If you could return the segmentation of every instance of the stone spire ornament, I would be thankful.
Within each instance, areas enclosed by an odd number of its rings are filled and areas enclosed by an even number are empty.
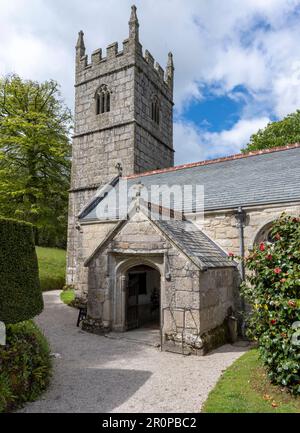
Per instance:
[[[84,56],[85,54],[84,34],[84,32],[82,30],[78,33],[78,38],[76,46],[76,52],[78,57],[80,58]]]
[[[129,22],[129,38],[135,40],[137,43],[139,40],[139,22],[137,16],[137,12],[136,14],[137,9],[135,5],[134,4],[131,8],[131,14]]]
[[[169,52],[168,55],[168,60],[166,70],[166,80],[169,86],[169,87],[173,89],[174,79],[174,72],[175,68],[174,67],[173,56],[172,52]]]
[[[122,177],[123,169],[122,164],[119,162],[118,162],[115,167],[116,168],[118,172],[118,176],[121,177]]]

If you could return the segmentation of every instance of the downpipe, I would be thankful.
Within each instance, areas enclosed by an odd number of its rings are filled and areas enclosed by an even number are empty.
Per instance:
[[[246,221],[246,213],[242,207],[240,206],[237,210],[235,214],[236,222],[237,220],[237,226],[239,233],[239,246],[240,256],[241,260],[239,264],[239,270],[242,282],[244,282],[245,278],[245,267],[244,263],[245,255],[245,248],[244,229]],[[245,338],[245,331],[246,325],[244,320],[242,320],[241,327],[241,329],[242,337]],[[243,298],[242,297],[241,302],[242,315],[244,314],[246,309],[245,306],[245,302]]]

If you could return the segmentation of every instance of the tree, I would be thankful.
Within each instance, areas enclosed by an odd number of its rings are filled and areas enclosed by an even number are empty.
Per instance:
[[[32,223],[37,227],[40,241],[56,243],[66,237],[67,206],[70,170],[70,160],[71,150],[70,141],[71,119],[70,111],[63,103],[60,97],[59,86],[55,81],[48,81],[41,83],[29,80],[26,81],[15,75],[0,80],[0,213],[4,216],[21,219]]]
[[[296,112],[288,115],[282,120],[270,123],[263,129],[261,129],[256,133],[251,136],[250,141],[246,147],[247,148],[242,149],[242,153],[258,150],[266,149],[279,146],[283,146],[294,143],[300,142],[300,112],[298,109]]]
[[[242,293],[245,298],[252,308],[248,320],[248,335],[258,341],[260,354],[272,382],[278,385],[287,387],[295,394],[300,395],[300,283],[300,218],[284,215],[273,224],[272,231],[273,243],[262,243],[256,247],[246,260],[247,275],[246,280],[242,285]]]

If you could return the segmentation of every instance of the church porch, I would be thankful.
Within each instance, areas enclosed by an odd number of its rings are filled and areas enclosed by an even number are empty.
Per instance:
[[[224,338],[214,340],[213,346],[226,342],[227,336],[224,330],[224,321],[228,315],[229,308],[235,309],[236,267],[212,241],[199,234],[199,229],[193,227],[194,231],[190,232],[192,223],[181,221],[164,222],[151,220],[140,209],[126,221],[119,223],[85,263],[88,271],[88,317],[82,327],[86,330],[102,334],[113,332],[125,332],[129,336],[132,329],[142,329],[146,333],[148,328],[150,334],[156,327],[160,332],[160,343],[163,349],[166,343],[176,346],[187,346],[198,355],[203,349],[203,334],[219,327],[223,328],[217,332]],[[205,267],[197,255],[196,246],[204,255],[201,260],[206,260]],[[188,246],[193,247],[193,253],[187,251]],[[187,223],[189,230],[184,231]]]

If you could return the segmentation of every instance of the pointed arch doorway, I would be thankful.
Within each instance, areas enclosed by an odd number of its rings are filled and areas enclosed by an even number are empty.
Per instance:
[[[143,328],[158,329],[160,328],[160,310],[161,286],[160,282],[161,278],[160,273],[157,269],[148,265],[143,264],[139,265],[136,265],[128,269],[126,273],[125,313],[125,327],[127,331],[143,327]]]

